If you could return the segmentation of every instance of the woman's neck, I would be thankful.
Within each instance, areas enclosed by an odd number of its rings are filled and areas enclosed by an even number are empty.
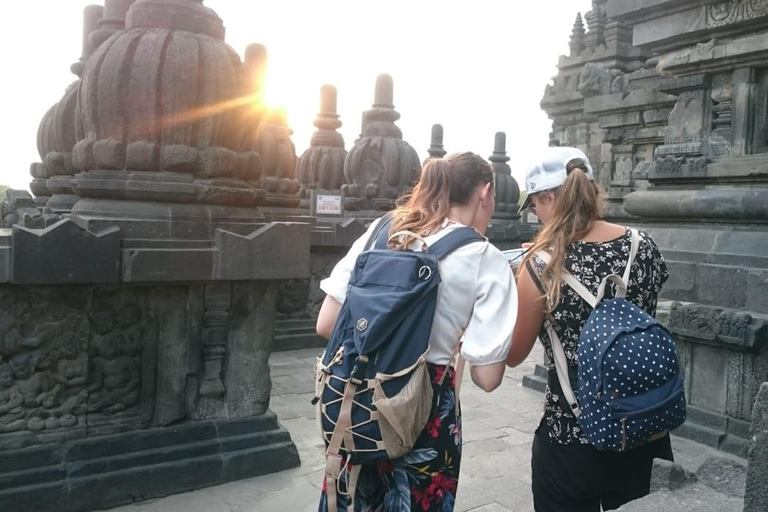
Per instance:
[[[586,236],[585,236],[579,241],[586,242],[604,242],[612,240],[623,235],[626,229],[624,226],[614,224],[599,220],[593,222]]]
[[[466,226],[472,226],[474,222],[475,218],[475,214],[473,210],[466,206],[452,206],[449,211],[447,218],[450,221],[462,224]]]

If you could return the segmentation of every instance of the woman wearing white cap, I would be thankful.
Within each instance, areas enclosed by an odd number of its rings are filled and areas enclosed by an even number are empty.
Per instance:
[[[532,482],[535,510],[539,512],[596,512],[615,509],[628,502],[648,494],[653,458],[673,459],[668,434],[637,448],[619,452],[599,451],[588,442],[568,404],[564,402],[562,389],[556,376],[551,339],[544,325],[545,314],[551,319],[552,326],[562,345],[571,381],[578,370],[577,352],[580,332],[593,309],[569,286],[561,286],[564,269],[575,277],[595,296],[603,277],[625,270],[631,249],[632,233],[628,228],[601,220],[604,212],[604,199],[586,155],[576,148],[557,147],[548,149],[528,171],[526,178],[527,197],[521,208],[533,210],[543,224],[520,268],[518,283],[518,320],[506,364],[517,367],[528,356],[537,338],[541,340],[549,357],[549,374],[544,413],[534,438],[532,453]],[[665,262],[653,240],[645,232],[639,232],[639,249],[632,265],[626,299],[654,315],[659,291],[668,277]],[[541,250],[549,253],[552,262],[546,263],[538,254]]]

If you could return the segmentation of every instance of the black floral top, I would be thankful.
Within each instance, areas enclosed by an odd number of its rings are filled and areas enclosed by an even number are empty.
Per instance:
[[[623,274],[630,250],[631,234],[629,230],[622,236],[609,242],[577,242],[571,245],[566,256],[566,266],[569,272],[582,282],[592,294],[596,294],[600,283],[604,277],[610,274]],[[647,233],[641,231],[638,251],[632,270],[626,299],[655,316],[658,296],[662,286],[669,276],[664,259],[655,243]],[[577,357],[579,335],[592,309],[576,292],[562,283],[560,301],[553,313],[555,330],[560,338],[571,370],[575,372],[578,364]],[[588,443],[576,421],[575,416],[560,402],[559,383],[555,393],[547,386],[545,397],[545,406],[540,428],[544,428],[551,441],[559,444]],[[548,357],[547,366],[551,376],[550,383],[556,380],[551,344],[546,330],[542,327],[539,336]],[[538,257],[533,257],[532,261],[537,274],[541,274],[546,264]],[[613,297],[616,289],[609,284],[604,295],[608,298]]]

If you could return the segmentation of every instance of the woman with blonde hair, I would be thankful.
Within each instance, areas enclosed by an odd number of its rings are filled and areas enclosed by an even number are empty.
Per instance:
[[[449,253],[439,261],[440,281],[426,359],[433,390],[433,400],[429,419],[410,452],[397,459],[362,466],[354,494],[354,507],[344,489],[333,490],[332,507],[341,511],[398,510],[447,511],[453,510],[458,481],[461,456],[461,424],[456,393],[456,372],[451,363],[457,351],[471,365],[470,374],[474,383],[489,393],[501,384],[517,311],[515,282],[504,255],[483,237],[479,241],[465,245]],[[328,339],[331,335],[342,305],[347,298],[348,283],[358,257],[386,222],[390,222],[388,249],[396,251],[424,251],[454,231],[471,227],[482,235],[487,228],[495,207],[492,168],[484,159],[474,153],[462,153],[427,162],[411,194],[402,200],[392,214],[375,221],[321,284],[321,289],[327,293],[317,321],[317,332]],[[326,512],[329,508],[328,492],[324,485],[319,511]]]
[[[646,232],[637,233],[638,248],[634,261],[630,255],[635,235],[626,227],[604,221],[604,198],[586,155],[576,148],[557,147],[548,149],[527,172],[526,181],[527,198],[521,208],[533,211],[544,224],[520,265],[518,289],[518,318],[507,363],[512,368],[525,361],[538,337],[547,352],[549,376],[543,416],[535,434],[532,452],[532,485],[536,512],[596,512],[613,509],[649,493],[652,460],[656,458],[673,459],[668,433],[637,448],[621,451],[601,451],[590,445],[566,399],[556,373],[551,332],[560,340],[567,362],[567,380],[574,390],[579,363],[577,356],[580,334],[593,309],[574,289],[562,283],[566,271],[583,284],[591,295],[598,295],[598,289],[605,276],[623,273],[631,261],[626,299],[654,316],[660,290],[668,275],[665,262],[657,246]],[[544,324],[545,316],[549,319],[551,331]],[[549,254],[549,258],[542,258],[542,251]]]

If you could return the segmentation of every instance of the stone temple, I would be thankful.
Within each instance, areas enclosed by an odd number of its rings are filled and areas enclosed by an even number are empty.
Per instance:
[[[415,149],[402,138],[392,76],[372,78],[372,107],[363,113],[359,139],[346,142],[338,132],[337,90],[323,85],[311,146],[298,157],[284,114],[264,107],[261,98],[268,53],[266,47],[252,43],[241,54],[226,44],[224,22],[200,0],[104,0],[104,5],[85,8],[82,54],[71,67],[75,79],[42,119],[37,137],[40,160],[30,167],[32,192],[10,191],[0,213],[0,511],[28,512],[97,510],[283,470],[301,464],[295,444],[269,408],[272,385],[268,361],[272,351],[324,346],[313,330],[323,295],[317,285],[372,220],[389,210],[420,174],[423,159],[445,156],[443,126],[433,126],[431,147]],[[591,12],[576,17],[569,49],[540,105],[554,122],[549,144],[577,146],[587,152],[610,199],[610,219],[648,230],[663,249],[671,275],[658,313],[676,335],[685,371],[690,418],[677,434],[751,460],[745,511],[768,510],[766,494],[768,425],[768,361],[768,2],[761,0],[594,0]],[[487,235],[500,249],[512,249],[531,239],[537,228],[517,215],[520,190],[508,163],[506,134],[499,132],[486,150],[495,172],[497,211]],[[540,388],[541,367],[525,383]]]

